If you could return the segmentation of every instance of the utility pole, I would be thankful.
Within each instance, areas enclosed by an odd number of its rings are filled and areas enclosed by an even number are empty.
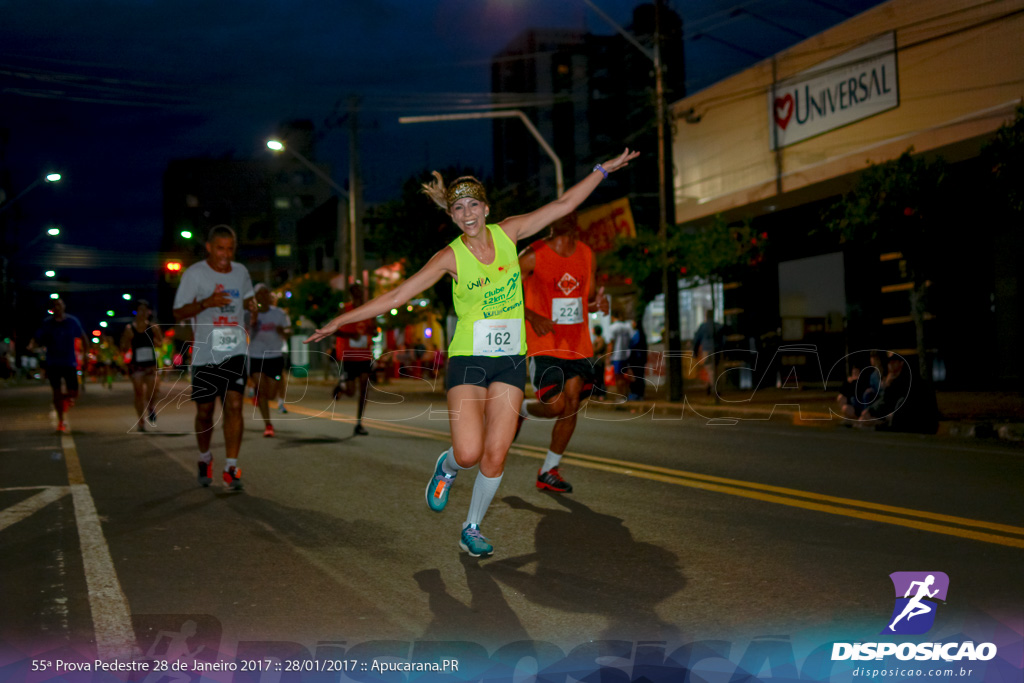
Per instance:
[[[661,19],[664,0],[655,0],[654,49],[649,50],[627,31],[613,20],[590,0],[581,0],[644,55],[653,62],[655,78],[655,103],[658,149],[659,239],[664,246],[668,240],[668,226],[675,223],[674,199],[669,203],[669,197],[674,197],[674,187],[670,172],[671,157],[665,147],[672,137],[666,133],[664,73],[661,54],[662,34]],[[665,345],[667,358],[670,400],[678,401],[684,398],[678,295],[678,276],[671,264],[665,262],[662,272],[662,285],[665,313]]]
[[[663,66],[661,58],[661,46],[662,40],[661,19],[663,0],[655,0],[654,65],[657,115],[656,120],[658,141],[659,193],[659,239],[663,246],[668,244],[668,226],[675,223],[675,210],[674,199],[670,203],[668,198],[674,198],[674,185],[672,176],[669,172],[671,160],[665,145],[672,137],[666,134],[666,109]],[[684,386],[682,368],[679,308],[678,276],[673,265],[665,261],[662,274],[662,289],[664,293],[665,333],[665,345],[668,364],[669,398],[672,402],[684,399]]]
[[[361,223],[362,205],[362,193],[358,146],[358,120],[359,98],[353,95],[350,99],[349,115],[350,131],[349,199],[350,257],[350,278],[354,281],[360,281],[362,270],[362,260],[361,256],[362,246],[362,227]]]

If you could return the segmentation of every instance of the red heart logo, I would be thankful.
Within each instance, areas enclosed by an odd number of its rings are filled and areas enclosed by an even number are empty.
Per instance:
[[[776,123],[782,130],[785,130],[794,112],[794,99],[792,94],[786,94],[785,97],[774,99],[774,115]]]

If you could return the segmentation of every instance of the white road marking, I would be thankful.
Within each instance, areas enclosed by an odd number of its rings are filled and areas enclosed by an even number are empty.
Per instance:
[[[67,495],[69,491],[68,487],[60,486],[56,487],[30,487],[33,488],[43,488],[40,492],[0,512],[0,531],[26,518],[37,511]],[[19,487],[19,490],[24,490],[29,487]]]
[[[132,658],[136,651],[135,638],[127,599],[120,585],[90,490],[85,482],[74,441],[70,434],[63,434],[61,439],[74,506],[90,606],[92,614],[98,657],[104,660],[119,659],[124,660]]]

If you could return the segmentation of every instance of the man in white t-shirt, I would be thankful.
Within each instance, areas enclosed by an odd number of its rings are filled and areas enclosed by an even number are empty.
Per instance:
[[[255,286],[255,297],[258,307],[258,315],[247,314],[247,325],[250,334],[249,347],[249,368],[257,393],[257,404],[265,424],[264,437],[273,437],[275,433],[270,417],[269,401],[277,398],[279,412],[287,414],[283,392],[278,396],[285,372],[282,348],[291,332],[291,322],[289,316],[281,309],[273,305],[274,298],[269,288],[261,282]]]
[[[243,318],[244,311],[256,312],[254,293],[249,273],[243,265],[233,261],[236,247],[236,235],[228,225],[218,225],[211,229],[206,244],[207,258],[185,270],[175,297],[173,313],[176,321],[191,320],[193,337],[191,368],[192,382],[191,398],[196,405],[195,429],[199,449],[198,482],[205,487],[212,483],[213,460],[210,448],[216,399],[222,400],[226,457],[223,479],[228,490],[238,491],[242,490],[241,473],[237,463],[243,432],[242,404],[247,380],[248,341]]]

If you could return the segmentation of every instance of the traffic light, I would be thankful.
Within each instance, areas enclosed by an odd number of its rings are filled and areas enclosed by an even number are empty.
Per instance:
[[[182,262],[178,260],[170,260],[165,262],[164,267],[164,271],[165,281],[172,284],[177,284],[180,280],[181,275],[184,269]]]

